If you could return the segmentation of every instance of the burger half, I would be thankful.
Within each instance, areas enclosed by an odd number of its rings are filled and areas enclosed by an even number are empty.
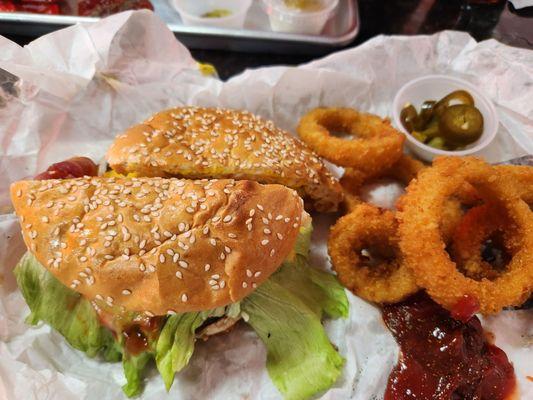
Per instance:
[[[277,127],[273,123],[246,111],[217,108],[180,107],[157,113],[142,123],[132,127],[117,137],[107,153],[107,161],[115,172],[125,175],[193,178],[224,178],[247,179],[263,183],[281,184],[295,189],[305,201],[306,208],[324,212],[336,211],[342,198],[342,189],[338,181],[329,172],[320,158],[303,143],[287,132]]]
[[[12,201],[20,221],[24,240],[29,250],[14,270],[18,284],[31,310],[28,320],[31,325],[43,321],[62,334],[71,345],[92,357],[97,356],[109,361],[122,360],[127,383],[123,388],[128,397],[142,392],[144,368],[153,359],[167,388],[171,387],[175,374],[186,366],[191,358],[196,340],[224,331],[242,319],[255,330],[267,348],[267,369],[274,384],[287,399],[303,399],[329,388],[340,374],[344,361],[330,342],[321,323],[323,317],[346,317],[349,305],[343,289],[333,276],[310,267],[307,261],[312,221],[303,209],[303,202],[295,191],[280,185],[266,185],[244,180],[189,180],[170,178],[85,178],[20,181],[11,185]]]

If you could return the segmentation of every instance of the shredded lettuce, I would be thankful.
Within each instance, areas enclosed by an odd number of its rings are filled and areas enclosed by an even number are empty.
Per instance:
[[[116,337],[106,328],[102,326],[96,312],[88,300],[62,284],[28,252],[15,268],[15,275],[19,286],[31,310],[27,320],[31,325],[43,321],[62,334],[73,347],[84,352],[91,357],[100,356],[109,361],[122,361],[127,382],[123,387],[124,393],[130,397],[140,394],[143,388],[144,370],[153,358],[167,389],[171,387],[175,375],[188,364],[194,350],[195,332],[208,318],[227,316],[235,318],[242,314],[267,346],[267,368],[273,381],[287,400],[304,399],[330,387],[339,375],[344,361],[329,341],[321,323],[321,318],[326,315],[332,317],[346,317],[348,310],[348,302],[343,289],[332,275],[309,267],[307,262],[311,229],[310,224],[302,229],[293,250],[281,268],[266,282],[241,302],[208,311],[177,314],[167,318],[158,336],[151,339],[147,350],[135,355],[130,354],[125,350],[121,332]]]

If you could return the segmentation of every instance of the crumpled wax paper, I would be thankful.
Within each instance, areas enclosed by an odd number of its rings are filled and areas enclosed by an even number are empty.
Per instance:
[[[247,109],[272,120],[293,133],[299,116],[315,106],[349,106],[385,116],[389,115],[392,98],[401,85],[411,79],[427,74],[444,73],[468,79],[493,99],[501,121],[497,138],[483,154],[491,163],[533,153],[533,51],[505,46],[493,40],[478,43],[465,33],[445,32],[431,36],[403,37],[378,37],[356,48],[346,50],[299,67],[272,67],[249,70],[225,82],[201,75],[189,53],[158,18],[146,11],[119,14],[93,24],[78,25],[47,35],[22,48],[0,36],[0,104],[0,208],[0,293],[0,399],[94,399],[103,400],[124,398],[120,386],[124,381],[121,364],[110,364],[88,358],[68,346],[61,336],[46,326],[28,327],[23,321],[29,310],[15,284],[12,269],[25,250],[17,222],[9,210],[8,186],[12,182],[35,174],[51,164],[75,155],[85,155],[99,161],[115,135],[159,110],[178,105],[222,106]],[[198,344],[190,366],[180,373],[168,395],[155,369],[150,372],[142,399],[218,399],[267,400],[280,398],[265,369],[265,350],[254,332],[243,326],[229,333]],[[344,373],[332,389],[322,395],[321,399],[381,399],[390,372],[398,357],[398,347],[383,323],[377,308],[349,294],[351,310],[349,319],[326,322],[330,337],[346,360]],[[532,357],[533,317],[531,311],[505,311],[484,321],[514,364],[522,398],[533,398],[533,383],[525,378],[533,375]],[[328,228],[335,218],[323,215],[314,217],[312,260],[317,267],[329,268],[325,242]],[[391,204],[399,189],[380,186],[369,192],[369,197],[379,204]]]

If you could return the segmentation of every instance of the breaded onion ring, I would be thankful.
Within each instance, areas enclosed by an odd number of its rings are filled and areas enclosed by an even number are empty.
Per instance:
[[[521,304],[528,298],[533,288],[533,215],[527,204],[522,200],[512,181],[506,174],[478,159],[471,157],[460,158],[450,157],[442,157],[435,160],[432,167],[421,172],[415,181],[410,184],[401,202],[401,209],[397,214],[399,221],[400,247],[405,258],[406,265],[413,271],[417,285],[426,289],[427,293],[438,303],[450,310],[462,299],[469,295],[479,302],[481,313],[489,314],[499,312],[503,307]],[[511,247],[514,251],[505,271],[492,281],[485,279],[479,281],[469,278],[459,271],[456,264],[449,258],[439,227],[439,223],[446,200],[464,185],[465,181],[472,184],[478,193],[486,202],[496,204],[506,216],[513,231]]]
[[[497,233],[507,233],[507,218],[502,214],[498,208],[489,204],[484,204],[470,209],[464,215],[456,227],[454,233],[450,251],[454,261],[467,277],[478,280],[484,279],[495,279],[500,274],[492,266],[489,262],[485,261],[482,256],[482,247],[485,241],[493,235]],[[505,250],[513,251],[506,246]]]
[[[381,172],[376,175],[370,175],[366,174],[361,171],[351,168],[346,168],[344,173],[340,181],[345,196],[343,201],[344,209],[348,212],[352,210],[362,202],[359,197],[359,192],[362,186],[370,182],[375,179],[391,179],[396,180],[406,186],[417,176],[418,172],[426,167],[423,163],[407,155],[403,154],[397,162],[390,168]]]
[[[521,198],[533,209],[533,166],[519,165],[499,165],[495,168],[504,173],[509,174],[509,178],[514,182],[517,189]]]
[[[301,139],[319,155],[339,166],[355,168],[369,175],[374,175],[389,168],[401,157],[403,150],[404,135],[392,127],[389,121],[372,114],[361,113],[353,109],[347,108],[316,108],[301,118],[297,130]],[[330,131],[344,132],[357,137],[351,139],[346,139],[333,136]]]
[[[397,228],[397,223],[393,213],[370,205],[362,203],[351,213],[340,218],[332,228],[328,240],[328,252],[332,260],[333,268],[337,273],[341,283],[359,297],[369,301],[380,303],[394,303],[402,300],[418,290],[411,272],[405,264],[398,247]],[[369,266],[361,252],[367,250],[377,265]],[[378,261],[375,253],[383,259]]]

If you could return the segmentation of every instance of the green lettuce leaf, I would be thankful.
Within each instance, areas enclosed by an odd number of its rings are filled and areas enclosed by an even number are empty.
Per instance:
[[[133,397],[141,394],[143,389],[144,371],[148,362],[153,358],[153,354],[150,352],[142,352],[137,355],[130,355],[124,352],[123,361],[123,368],[127,383],[122,386],[123,392],[129,397]]]
[[[195,331],[208,317],[206,313],[196,312],[192,312],[169,316],[164,326],[157,341],[155,357],[157,367],[164,381],[167,390],[169,390],[174,380],[175,373],[183,369],[188,363],[194,351],[195,337]]]
[[[32,254],[28,252],[20,260],[14,271],[18,285],[31,311],[27,319],[28,323],[34,325],[41,321],[45,322],[60,333],[72,347],[84,352],[90,357],[101,356],[107,361],[118,361],[122,358],[127,384],[123,386],[124,393],[130,397],[141,393],[143,386],[143,371],[147,363],[154,355],[150,352],[143,352],[135,356],[128,354],[124,350],[121,342],[115,339],[111,331],[101,325],[96,312],[89,301],[76,292],[66,287],[60,282],[38,262]]]
[[[310,242],[312,230],[311,224],[306,224],[301,230],[293,250],[280,269],[255,291],[242,301],[241,308],[248,316],[248,322],[258,334],[267,347],[267,369],[272,380],[287,400],[305,399],[319,392],[330,388],[340,374],[344,361],[331,344],[321,323],[321,318],[325,315],[335,318],[348,316],[349,304],[344,289],[333,275],[310,267],[308,261]]]
[[[27,319],[28,324],[36,325],[40,319],[62,334],[71,346],[86,353],[90,358],[100,354],[106,361],[119,361],[121,357],[121,348],[110,331],[101,325],[96,312],[88,300],[65,286],[60,282],[39,263],[32,254],[28,252],[20,260],[14,271],[15,277],[25,299],[30,308],[31,312]]]
[[[330,388],[337,379],[341,372],[344,360],[330,342],[320,320],[315,311],[308,307],[300,297],[273,280],[268,280],[241,302],[241,309],[248,315],[248,322],[261,338],[267,349],[267,369],[273,382],[287,400],[294,400],[305,399],[319,392]]]
[[[310,243],[312,231],[312,225],[308,224],[302,227],[293,251],[280,268],[270,279],[281,285],[300,298],[319,318],[323,318],[324,312],[328,316],[334,318],[347,318],[349,311],[349,303],[344,288],[332,274],[310,267],[308,262]]]

